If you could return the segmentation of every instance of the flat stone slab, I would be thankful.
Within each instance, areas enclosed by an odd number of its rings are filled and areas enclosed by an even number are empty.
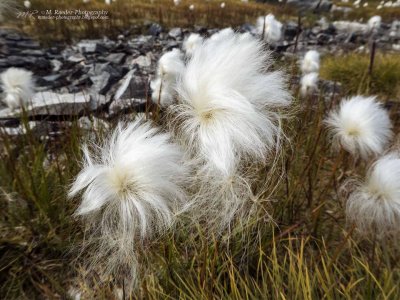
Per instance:
[[[95,110],[106,102],[106,97],[101,95],[95,95],[81,92],[74,94],[59,94],[52,92],[47,91],[36,93],[32,99],[31,104],[25,108],[25,113],[29,116],[37,116],[41,115],[54,116],[62,116],[66,115],[71,116],[75,116],[83,114],[86,110],[89,111]],[[24,113],[21,109],[12,110],[9,108],[4,108],[0,110],[0,119],[20,118]]]

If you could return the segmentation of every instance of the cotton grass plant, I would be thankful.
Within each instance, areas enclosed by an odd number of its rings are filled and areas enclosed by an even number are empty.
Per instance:
[[[183,44],[183,49],[188,57],[191,57],[198,47],[202,44],[203,40],[203,38],[197,33],[191,33],[185,40]]]
[[[28,71],[24,69],[14,68],[10,68],[0,74],[0,81],[4,94],[3,98],[6,105],[12,110],[26,106],[30,103],[29,102],[33,96],[34,90],[34,85],[33,76],[32,72]]]
[[[381,155],[386,148],[392,136],[392,125],[388,113],[379,102],[377,102],[375,97],[370,97],[356,96],[351,98],[342,100],[338,109],[331,111],[325,122],[329,128],[335,149],[341,147],[355,156],[365,159],[371,156]]]
[[[74,182],[68,194],[73,197],[82,192],[82,200],[76,212],[76,216],[81,216],[89,228],[89,237],[88,244],[95,249],[91,259],[94,268],[101,267],[114,274],[126,268],[130,271],[130,275],[135,280],[136,260],[136,250],[143,240],[148,239],[155,233],[159,233],[172,226],[175,220],[175,213],[184,206],[186,197],[182,185],[187,172],[182,162],[183,154],[179,148],[171,142],[169,134],[160,132],[148,122],[139,118],[132,123],[125,125],[119,124],[110,137],[100,146],[92,145],[93,153],[87,146],[83,146],[84,160],[83,167]]]
[[[305,75],[311,73],[318,73],[320,68],[320,55],[318,51],[314,50],[310,50],[308,51],[307,51],[304,57],[301,61],[301,70],[304,76]]]
[[[358,229],[365,234],[370,235],[376,235],[380,237],[384,237],[393,234],[398,234],[400,229],[400,157],[398,152],[392,152],[380,158],[369,168],[364,182],[353,181],[345,187],[352,186],[353,191],[350,194],[346,203],[346,215],[349,221],[356,224]]]
[[[178,215],[185,213],[192,219],[191,226],[200,221],[215,234],[221,234],[236,218],[245,223],[244,217],[249,215],[261,195],[265,191],[262,187],[254,190],[254,184],[268,163],[271,170],[285,138],[281,126],[281,110],[291,105],[291,96],[286,89],[284,75],[279,71],[269,71],[270,55],[259,40],[248,34],[239,34],[228,28],[201,42],[190,55],[185,65],[180,50],[175,49],[163,55],[159,60],[156,77],[152,84],[154,101],[167,107],[167,118],[160,119],[173,134],[173,139],[184,151],[171,142],[172,138],[166,133],[160,133],[148,123],[138,120],[124,126],[120,124],[112,135],[99,146],[83,147],[84,159],[83,167],[69,191],[71,198],[82,193],[82,201],[76,212],[87,223],[89,235],[85,248],[95,249],[91,259],[93,268],[104,268],[108,274],[129,274],[133,281],[136,277],[137,254],[144,241],[172,226],[178,219]]]
[[[178,79],[180,75],[184,70],[185,66],[183,59],[183,53],[178,49],[174,49],[164,54],[159,60],[156,77],[151,83],[152,94],[152,98],[153,102],[162,106],[167,106],[171,104],[176,97],[175,87]]]
[[[300,92],[302,96],[305,96],[317,91],[318,90],[318,86],[319,74],[315,72],[311,72],[302,76],[300,82]]]
[[[235,34],[229,28],[216,34],[202,43],[189,60],[177,86],[178,102],[169,107],[170,124],[176,140],[180,142],[186,150],[188,158],[196,165],[196,177],[201,179],[194,183],[200,186],[199,191],[194,197],[194,203],[203,207],[199,212],[206,215],[211,224],[221,222],[222,228],[228,225],[241,207],[253,197],[251,182],[246,176],[249,165],[264,166],[275,153],[279,151],[282,134],[278,109],[287,107],[291,102],[291,97],[286,89],[283,74],[279,72],[268,72],[270,62],[269,53],[265,51],[261,42],[248,34]]]
[[[261,37],[262,36],[264,40],[266,40],[268,44],[274,45],[281,40],[282,36],[282,32],[283,24],[277,20],[273,14],[268,14],[267,16],[263,17],[259,17],[257,20],[257,30]]]

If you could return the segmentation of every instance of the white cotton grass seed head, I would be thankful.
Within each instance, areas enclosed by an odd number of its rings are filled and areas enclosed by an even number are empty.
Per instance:
[[[113,212],[121,212],[120,221],[121,229],[130,229],[126,234],[143,238],[150,235],[153,230],[166,228],[172,224],[174,207],[185,199],[183,191],[179,184],[185,176],[184,169],[181,163],[182,154],[178,146],[171,143],[169,134],[161,133],[148,122],[138,119],[126,126],[119,124],[110,138],[101,146],[97,148],[97,153],[89,153],[88,147],[84,147],[84,166],[74,182],[70,190],[70,196],[74,196],[83,191],[81,203],[77,211],[77,215],[86,215],[103,209],[110,211],[118,208]]]
[[[311,94],[316,91],[318,90],[318,86],[319,74],[315,72],[311,72],[313,73],[309,73],[302,76],[300,83],[301,88],[300,89],[301,95],[304,96]]]
[[[198,158],[208,164],[211,169],[218,172],[225,177],[229,177],[234,173],[239,161],[250,161],[265,162],[267,155],[276,145],[276,139],[281,133],[279,122],[279,115],[273,111],[278,107],[283,107],[291,104],[291,97],[285,87],[285,82],[281,72],[266,72],[269,64],[269,53],[265,51],[261,42],[250,35],[233,34],[217,41],[208,39],[196,50],[188,63],[177,86],[179,103],[169,107],[173,117],[174,130],[191,156]]]
[[[160,78],[161,77],[165,78],[169,80],[176,80],[177,77],[182,73],[185,66],[183,59],[183,54],[181,50],[174,48],[176,49],[170,50],[172,51],[167,52],[161,56],[158,62],[157,74]]]
[[[375,97],[370,97],[356,96],[349,99],[342,100],[338,109],[331,112],[325,121],[329,128],[334,146],[337,147],[341,146],[347,151],[356,157],[360,156],[365,159],[372,155],[378,155],[383,153],[393,134],[391,129],[392,125],[388,113],[376,99]]]
[[[151,95],[153,103],[158,104],[163,107],[166,107],[170,105],[174,102],[176,96],[175,85],[176,84],[170,84],[166,82],[160,78],[156,78],[150,82],[150,87],[152,91]]]
[[[267,16],[263,17],[259,17],[257,20],[257,30],[260,35],[263,36],[264,40],[273,45],[280,41],[282,37],[282,27],[283,27],[282,23],[277,20],[273,14],[268,14]]]
[[[399,232],[400,228],[400,158],[399,153],[390,153],[378,159],[368,170],[365,182],[356,184],[354,190],[347,199],[346,208],[346,216],[350,222],[354,222],[361,231],[367,233],[376,233],[383,236],[394,232]]]
[[[31,7],[31,2],[29,0],[25,0],[24,3],[25,8],[30,9]]]
[[[304,57],[301,61],[301,70],[303,74],[314,73],[318,73],[320,68],[320,54],[315,50],[310,50],[308,51],[307,51]]]
[[[223,29],[217,32],[210,36],[209,40],[217,42],[225,39],[231,37],[229,36],[233,36],[235,33],[232,28],[228,27],[228,28]]]
[[[375,16],[374,16],[369,19],[367,24],[370,31],[374,30],[378,30],[380,28],[382,20],[381,16],[377,16],[379,15]]]
[[[183,48],[186,54],[186,56],[191,57],[198,47],[203,43],[203,39],[199,34],[195,33],[191,33],[188,38],[184,41],[183,46]]]
[[[185,202],[185,194],[182,188],[183,181],[186,176],[186,169],[182,163],[182,153],[176,145],[170,142],[170,134],[162,133],[150,123],[139,119],[127,125],[119,125],[108,139],[101,146],[93,145],[93,152],[89,151],[87,146],[83,147],[84,158],[83,167],[73,183],[68,195],[72,197],[82,193],[82,200],[75,214],[86,220],[95,233],[92,240],[98,240],[98,248],[93,258],[96,263],[104,264],[100,259],[107,259],[104,263],[107,269],[116,270],[126,258],[134,265],[135,255],[135,247],[140,241],[164,230],[173,225],[175,218],[175,214]]]
[[[33,96],[34,92],[34,82],[32,76],[32,72],[28,71],[24,69],[14,68],[9,68],[9,69],[0,74],[0,80],[4,94],[3,100],[8,107],[13,110],[27,105]]]
[[[175,89],[177,80],[182,73],[185,67],[183,56],[182,52],[178,49],[174,49],[162,55],[158,63],[156,78],[149,84],[152,90],[152,99],[154,103],[158,103],[162,106],[167,106],[171,104],[174,100],[176,94]]]

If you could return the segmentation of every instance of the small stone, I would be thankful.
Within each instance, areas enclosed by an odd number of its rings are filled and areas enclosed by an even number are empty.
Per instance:
[[[85,60],[85,57],[81,54],[77,53],[79,54],[72,55],[68,57],[67,61],[74,63],[78,63]]]
[[[176,39],[182,36],[182,29],[180,28],[173,28],[169,31],[168,35],[171,37]]]
[[[81,53],[85,54],[89,54],[98,52],[102,52],[106,50],[105,46],[103,44],[102,46],[102,41],[98,40],[81,40],[77,45],[78,48]]]
[[[139,69],[143,68],[147,68],[151,66],[152,62],[152,60],[154,57],[152,53],[150,52],[145,55],[142,55],[134,59],[130,62],[130,65],[133,66],[137,65]]]
[[[125,59],[126,55],[125,53],[111,53],[104,59],[107,61],[118,65],[122,63],[123,63],[124,59]]]
[[[52,66],[53,72],[58,72],[61,68],[63,65],[64,64],[60,61],[56,59],[52,59],[50,62]]]
[[[152,24],[151,24],[148,30],[148,33],[153,36],[157,36],[162,32],[162,28],[161,25],[157,24],[158,23],[154,23]]]
[[[99,75],[89,77],[93,84],[92,86],[92,90],[93,90],[101,94],[102,94],[106,93],[109,89],[111,85],[111,84],[110,80],[111,76],[108,72],[103,72]]]
[[[117,101],[113,101],[110,106],[109,109],[109,115],[111,118],[119,115],[123,113],[136,112],[142,112],[145,110],[146,104],[146,99],[137,99],[131,98],[133,99],[121,99]]]
[[[145,98],[147,89],[147,78],[140,76],[135,75],[136,70],[130,70],[120,82],[117,90],[114,97],[114,102],[121,99],[140,98]]]

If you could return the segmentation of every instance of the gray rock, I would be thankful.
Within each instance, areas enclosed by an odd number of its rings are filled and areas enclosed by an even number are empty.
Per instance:
[[[82,54],[78,53],[73,55],[72,55],[68,57],[67,61],[74,63],[78,63],[85,60],[85,58]]]
[[[104,95],[98,94],[91,92],[90,97],[91,97],[90,108],[93,112],[94,111],[101,109],[111,102],[111,97],[108,95]]]
[[[27,50],[22,50],[20,53],[20,55],[33,56],[43,56],[45,55],[45,51],[37,49],[25,49]]]
[[[19,67],[21,67],[32,70],[48,70],[51,68],[50,64],[48,60],[42,57],[22,56],[11,55],[4,59],[0,59],[0,68]]]
[[[145,55],[142,55],[132,60],[130,63],[131,66],[135,66],[135,65],[139,68],[147,68],[151,67],[152,63],[152,61],[154,58],[153,54],[150,52]]]
[[[18,41],[17,43],[17,47],[20,48],[37,49],[41,48],[40,47],[40,43],[36,41],[30,40],[25,40],[23,41]]]
[[[161,25],[157,24],[158,23],[154,23],[152,24],[151,24],[148,30],[148,33],[153,36],[157,36],[162,32],[162,28]]]
[[[122,63],[123,63],[124,59],[125,59],[126,55],[125,53],[111,53],[104,59],[107,61],[118,65]]]
[[[286,39],[292,40],[297,36],[298,32],[298,24],[292,21],[291,21],[287,23],[284,28],[284,35]]]
[[[103,45],[101,40],[81,40],[77,45],[78,48],[81,53],[86,54],[92,54],[98,52],[103,52],[107,50],[104,45]]]
[[[90,67],[88,74],[93,84],[92,89],[94,91],[97,93],[105,94],[115,82],[116,82],[123,76],[126,71],[126,68],[117,68],[113,67],[110,63],[105,63],[103,64],[95,64]]]
[[[136,70],[132,70],[127,73],[123,79],[119,82],[117,90],[114,97],[114,101],[117,101],[121,99],[126,99],[137,98],[141,99],[146,97],[147,85],[148,85],[146,77],[135,75]]]
[[[61,68],[63,65],[64,64],[60,61],[56,59],[52,59],[50,62],[53,70],[54,72],[58,72]]]
[[[44,116],[42,115],[51,116],[74,116],[82,114],[86,111],[91,111],[96,109],[108,101],[105,96],[97,95],[95,100],[95,94],[84,93],[82,92],[74,94],[59,94],[52,92],[46,91],[44,92],[40,92],[35,94],[29,106],[25,108],[26,114],[29,116]],[[22,112],[20,109],[12,110],[8,108],[0,109],[0,119],[6,119],[19,118]]]
[[[182,36],[182,29],[180,28],[173,28],[169,31],[168,35],[171,37],[176,39]]]
[[[117,116],[123,113],[137,112],[144,111],[146,106],[146,99],[137,99],[133,98],[131,99],[121,99],[117,101],[113,101],[110,106],[109,109],[109,117],[112,118]]]
[[[109,89],[111,85],[111,75],[107,72],[104,71],[99,75],[89,77],[93,84],[92,86],[92,90],[96,91],[98,93],[102,94],[106,93]]]

